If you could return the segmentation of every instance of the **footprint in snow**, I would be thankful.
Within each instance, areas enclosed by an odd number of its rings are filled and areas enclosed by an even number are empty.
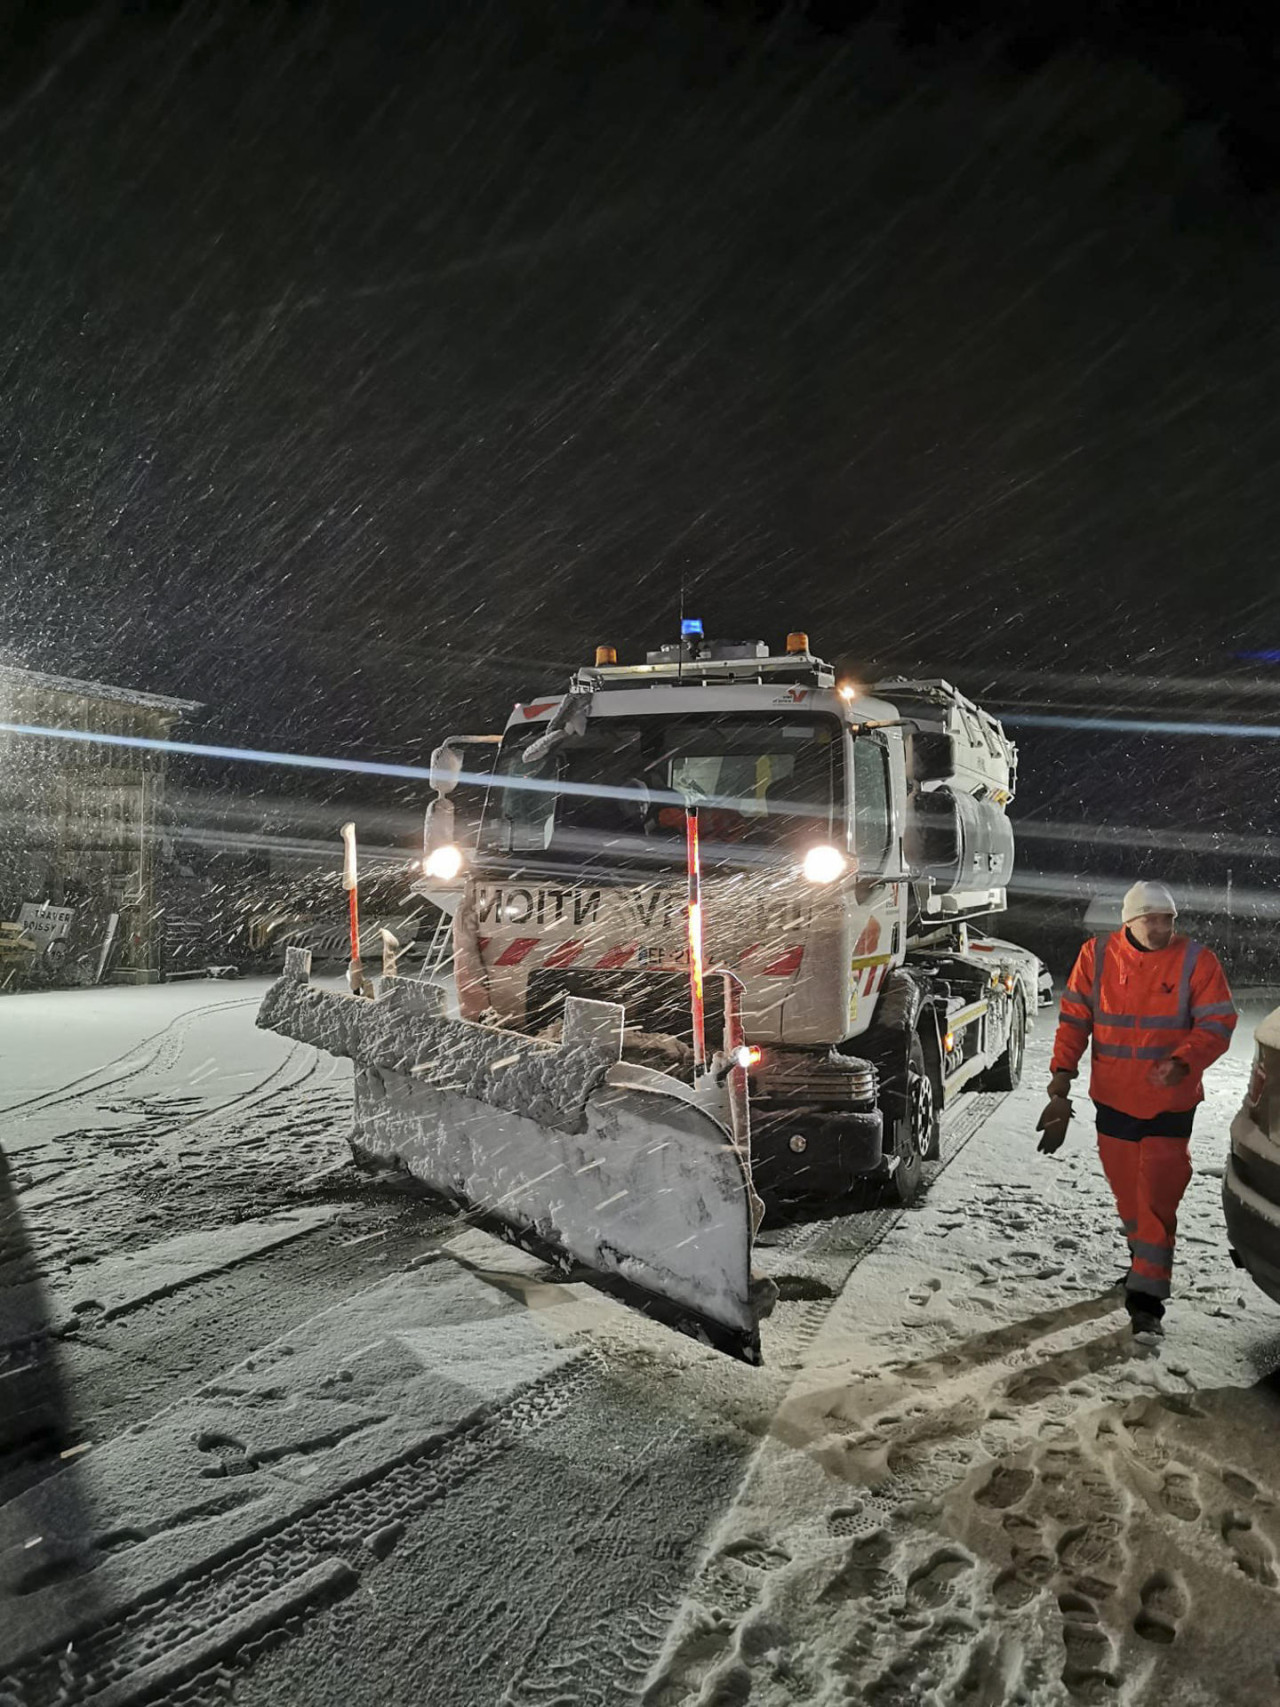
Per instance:
[[[882,1528],[854,1541],[847,1553],[843,1563],[819,1594],[820,1601],[844,1601],[867,1598],[884,1600],[898,1588],[899,1580],[891,1569],[893,1548],[890,1538]]]
[[[956,1647],[967,1648],[973,1635],[967,1622],[945,1617],[927,1623],[923,1631],[910,1646],[896,1648],[890,1662],[866,1684],[860,1698],[870,1707],[917,1707],[922,1700],[936,1698],[936,1691],[956,1668]]]
[[[1166,1645],[1174,1643],[1180,1625],[1189,1610],[1190,1602],[1185,1587],[1176,1575],[1168,1571],[1158,1570],[1148,1578],[1141,1591],[1141,1605],[1133,1626],[1136,1633],[1146,1641]]]
[[[1157,1497],[1160,1505],[1170,1515],[1183,1522],[1194,1522],[1202,1515],[1202,1507],[1197,1495],[1197,1483],[1194,1475],[1186,1471],[1171,1469],[1165,1474]]]
[[[1017,1668],[1017,1649],[1008,1638],[989,1633],[976,1642],[970,1651],[963,1671],[958,1681],[955,1699],[966,1707],[1002,1707],[1015,1698],[1015,1679]]]
[[[1067,1658],[1061,1678],[1073,1696],[1088,1700],[1103,1700],[1107,1692],[1117,1688],[1120,1680],[1115,1670],[1116,1653],[1111,1638],[1100,1622],[1097,1607],[1086,1597],[1074,1592],[1066,1592],[1059,1597],[1059,1607],[1063,1621],[1063,1640]]]
[[[1078,1447],[1073,1445],[1051,1444],[1044,1448],[1040,1480],[1047,1484],[1061,1483],[1069,1477],[1074,1478],[1081,1472],[1082,1458]]]
[[[1152,1432],[1149,1423],[1127,1423],[1124,1428],[1124,1439],[1134,1457],[1147,1469],[1154,1472],[1162,1470],[1169,1461],[1169,1450],[1159,1438]]]
[[[1241,1472],[1233,1470],[1227,1470],[1222,1473],[1222,1480],[1227,1489],[1239,1500],[1252,1502],[1258,1499],[1260,1491],[1257,1484],[1250,1478]]]
[[[1005,1611],[1015,1611],[1030,1603],[1043,1589],[1053,1571],[1053,1561],[1030,1560],[1010,1566],[998,1574],[993,1583],[992,1592],[996,1605]],[[1043,1565],[1043,1571],[1034,1568]]]
[[[1014,1554],[1035,1552],[1041,1550],[1043,1539],[1040,1525],[1031,1517],[1022,1513],[1010,1511],[1006,1513],[1002,1520],[1002,1527],[1009,1538]]]
[[[1034,1405],[1056,1393],[1061,1388],[1062,1380],[1048,1369],[1034,1368],[1012,1378],[1006,1386],[1006,1397],[1010,1403],[1017,1405]]]
[[[746,1537],[729,1545],[723,1550],[722,1557],[735,1560],[753,1569],[761,1571],[773,1571],[791,1562],[791,1554],[786,1550],[759,1537]]]
[[[1067,1530],[1058,1542],[1058,1555],[1064,1569],[1072,1575],[1087,1574],[1108,1579],[1122,1575],[1129,1554],[1122,1540],[1123,1524],[1117,1517],[1102,1517]]]
[[[1034,1480],[1032,1472],[1024,1467],[1003,1465],[997,1465],[985,1484],[974,1495],[975,1502],[986,1507],[1002,1510],[1018,1504],[1030,1490]]]
[[[859,1505],[835,1508],[828,1515],[826,1522],[827,1530],[833,1536],[842,1537],[852,1536],[878,1526],[878,1520],[870,1517],[863,1506]]]
[[[907,1600],[910,1605],[937,1608],[945,1604],[952,1596],[954,1583],[972,1569],[973,1561],[968,1555],[955,1548],[944,1548],[937,1552],[921,1567],[909,1577],[907,1587]]]
[[[214,1461],[204,1466],[198,1474],[205,1479],[237,1476],[254,1472],[258,1469],[258,1464],[249,1454],[248,1446],[236,1437],[214,1430],[205,1429],[196,1434],[195,1443],[199,1451],[210,1456]]]
[[[1222,1520],[1222,1535],[1240,1570],[1247,1576],[1265,1586],[1276,1587],[1278,1582],[1275,1550],[1269,1540],[1255,1527],[1251,1518],[1239,1512],[1231,1511]]]
[[[1115,1523],[1124,1510],[1123,1498],[1104,1473],[1094,1469],[1083,1469],[1073,1476],[1054,1479],[1046,1477],[1043,1484],[1043,1511],[1072,1533],[1100,1523],[1112,1524],[1114,1533]]]
[[[1035,1517],[1025,1516],[1016,1512],[1005,1514],[1003,1525],[1009,1538],[1011,1552],[1015,1561],[1044,1557],[1056,1560],[1056,1552],[1048,1537],[1043,1520],[1046,1515],[1052,1518],[1053,1514],[1036,1510]]]

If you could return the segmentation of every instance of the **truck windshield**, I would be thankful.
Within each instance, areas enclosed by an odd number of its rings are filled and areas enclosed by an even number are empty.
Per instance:
[[[684,860],[685,805],[698,805],[703,857],[710,863],[769,864],[781,852],[844,837],[841,731],[836,718],[769,714],[740,714],[730,717],[594,717],[582,733],[538,761],[525,763],[525,751],[545,733],[545,726],[508,732],[500,753],[494,787],[486,807],[481,846],[496,852],[547,855],[576,863],[600,858],[668,864]]]

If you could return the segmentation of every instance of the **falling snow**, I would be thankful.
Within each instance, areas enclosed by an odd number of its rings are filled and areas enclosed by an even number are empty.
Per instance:
[[[1280,1471],[1274,1451],[1280,1312],[1229,1260],[1219,1189],[1229,1127],[1248,1082],[1252,1032],[1280,990],[1274,259],[1280,167],[1270,23],[1245,7],[1168,21],[1141,7],[850,8],[590,0],[270,8],[214,0],[204,7],[17,5],[0,25],[0,306],[0,1704],[671,1706],[1274,1702],[1280,1651]],[[354,1166],[351,1063],[252,1021],[290,946],[312,952],[325,1008],[352,1020],[340,825],[359,826],[359,945],[368,975],[447,969],[451,928],[420,882],[432,749],[560,696],[602,643],[630,663],[677,637],[685,613],[732,641],[805,633],[843,681],[944,677],[994,712],[1018,744],[1017,857],[998,934],[1042,957],[1060,986],[1083,937],[1112,929],[1135,877],[1172,883],[1186,929],[1216,949],[1242,998],[1242,1023],[1197,1124],[1168,1339],[1137,1349],[1115,1304],[1115,1220],[1085,1131],[1052,1159],[1033,1149],[1050,1026],[1041,1018],[1020,1090],[967,1092],[948,1112],[920,1207],[870,1200],[770,1218],[755,1243],[764,1366],[748,1369],[473,1227],[397,1173]],[[701,1205],[622,1201],[655,1271]],[[455,801],[459,842],[473,847],[493,747],[471,746]],[[685,1037],[655,1023],[627,1041],[673,1076],[692,1071]],[[556,1130],[568,1155],[606,1073],[593,1055]],[[561,1050],[552,1026],[539,1043],[491,1032],[473,1068]],[[644,783],[592,780],[585,798],[661,804]],[[410,1059],[385,1025],[361,1083]],[[385,1098],[378,1161],[409,1161]],[[436,1155],[485,1152],[445,1119]],[[618,1265],[597,1222],[577,1258]],[[141,708],[178,708],[166,735]]]

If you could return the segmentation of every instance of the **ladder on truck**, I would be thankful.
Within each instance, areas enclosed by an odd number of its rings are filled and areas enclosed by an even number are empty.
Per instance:
[[[446,971],[452,952],[452,917],[447,913],[440,911],[421,969],[420,976],[423,980],[430,980]]]

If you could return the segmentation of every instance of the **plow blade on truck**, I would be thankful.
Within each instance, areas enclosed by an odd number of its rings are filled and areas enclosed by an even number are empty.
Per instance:
[[[308,952],[290,948],[284,973],[265,994],[257,1025],[355,1062],[354,1153],[366,1165],[400,1167],[470,1219],[674,1326],[751,1363],[760,1362],[759,1320],[750,1264],[759,1205],[751,1184],[749,1163],[711,1099],[675,1078],[620,1060],[621,1012],[599,1002],[567,1002],[563,1040],[556,1044],[444,1015],[437,988],[412,980],[394,982],[375,1000],[312,985]]]

